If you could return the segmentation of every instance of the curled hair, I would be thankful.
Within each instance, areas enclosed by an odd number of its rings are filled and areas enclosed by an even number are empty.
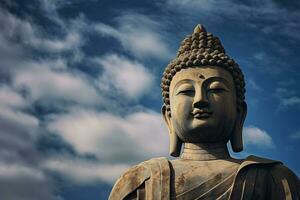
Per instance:
[[[226,54],[224,49],[219,38],[215,37],[210,33],[207,33],[204,28],[201,31],[195,32],[191,35],[186,37],[182,42],[177,54],[176,58],[172,60],[164,70],[163,75],[161,82],[161,87],[163,99],[167,111],[169,116],[171,116],[170,105],[170,96],[169,91],[171,82],[176,73],[183,69],[191,67],[216,66],[220,67],[228,71],[232,75],[234,83],[236,89],[237,105],[241,105],[245,100],[245,85],[244,76],[238,64]]]

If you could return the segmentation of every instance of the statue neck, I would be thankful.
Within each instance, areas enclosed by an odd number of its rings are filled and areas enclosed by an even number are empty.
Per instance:
[[[227,159],[231,158],[227,148],[227,145],[223,143],[184,143],[184,148],[183,152],[180,157],[183,159],[193,160],[204,161],[222,159]]]

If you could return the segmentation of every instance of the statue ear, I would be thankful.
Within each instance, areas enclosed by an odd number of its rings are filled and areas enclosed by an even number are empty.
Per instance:
[[[178,157],[180,154],[181,150],[182,142],[179,138],[174,130],[174,129],[171,123],[171,118],[168,113],[166,107],[166,105],[164,104],[161,109],[162,114],[164,118],[164,120],[167,126],[169,133],[170,142],[169,149],[169,153],[171,156]]]
[[[246,117],[247,111],[247,106],[246,102],[243,102],[243,104],[239,106],[239,110],[237,111],[237,115],[235,125],[233,129],[233,132],[231,136],[230,141],[232,148],[234,152],[239,152],[243,150],[243,140],[242,135],[243,125]]]

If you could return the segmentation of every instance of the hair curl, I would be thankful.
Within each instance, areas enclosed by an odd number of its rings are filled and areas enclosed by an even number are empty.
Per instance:
[[[232,75],[236,90],[237,101],[237,105],[241,105],[245,100],[245,85],[244,76],[238,64],[226,54],[224,49],[219,38],[215,37],[210,33],[207,33],[204,28],[201,33],[195,32],[191,35],[186,37],[182,42],[177,54],[176,58],[172,60],[164,70],[163,75],[161,82],[161,87],[163,99],[168,115],[171,116],[170,103],[170,99],[169,90],[172,79],[176,73],[183,69],[191,67],[216,66],[220,67],[228,71]]]

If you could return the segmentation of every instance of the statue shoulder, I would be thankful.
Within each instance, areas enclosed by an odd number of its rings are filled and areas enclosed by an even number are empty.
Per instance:
[[[143,162],[128,169],[115,183],[109,197],[110,200],[121,199],[123,199],[131,193],[138,189],[145,181],[151,178],[151,173],[154,169],[155,168],[159,167],[160,163],[164,163],[168,162],[167,158],[161,157],[157,158],[153,158],[149,160]]]
[[[240,168],[244,168],[248,166],[252,166],[252,168],[258,172],[261,171],[266,171],[268,175],[273,177],[273,179],[279,177],[281,178],[279,179],[285,179],[288,181],[292,181],[299,182],[299,180],[297,176],[286,166],[282,163],[282,162],[265,158],[254,156],[250,156],[245,159]]]
[[[253,165],[257,166],[258,170],[266,170],[272,175],[279,175],[286,176],[292,178],[292,177],[297,179],[298,181],[298,177],[286,166],[280,161],[274,160],[269,159],[255,156],[250,156],[246,158],[242,164],[243,165],[247,166],[248,165]]]
[[[287,167],[283,163],[279,161],[253,156],[249,156],[241,164],[235,179],[232,195],[233,199],[239,199],[240,196],[243,195],[248,198],[260,199],[264,199],[271,196],[271,199],[284,199],[288,196],[292,197],[292,199],[300,198],[300,183],[298,177]]]
[[[278,164],[271,167],[269,173],[269,184],[271,188],[271,191],[276,191],[277,195],[277,196],[281,196],[284,197],[287,195],[292,197],[292,199],[300,199],[300,181],[296,174],[295,174],[286,166],[282,164]]]

